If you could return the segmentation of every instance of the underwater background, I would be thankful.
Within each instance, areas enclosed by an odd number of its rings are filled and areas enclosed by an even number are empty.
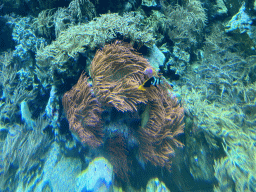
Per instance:
[[[14,0],[0,0],[0,192],[59,192],[96,192],[100,191],[137,192],[243,192],[256,191],[256,8],[256,0]]]

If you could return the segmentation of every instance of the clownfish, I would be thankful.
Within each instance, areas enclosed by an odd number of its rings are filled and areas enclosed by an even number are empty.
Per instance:
[[[157,78],[153,76],[154,77],[152,77],[147,80],[141,85],[138,87],[139,90],[146,91],[146,89],[151,87],[152,86],[158,87],[156,86],[159,85],[160,85],[160,78]]]
[[[155,70],[151,67],[147,67],[144,71],[143,73],[149,78],[143,83],[143,84],[138,87],[139,90],[146,91],[147,88],[151,88],[149,87],[154,84],[155,87],[157,83],[157,80],[155,76],[157,76],[157,74]],[[160,84],[160,80],[158,80],[159,85]]]
[[[146,91],[146,89],[151,87],[152,86],[158,87],[156,86],[159,85],[160,85],[161,79],[162,76],[158,76],[157,72],[151,67],[147,67],[144,71],[144,74],[147,75],[148,79],[141,85],[138,88],[139,90]],[[171,88],[174,86],[171,84],[169,84],[170,88]],[[166,81],[164,77],[163,76],[163,81]]]

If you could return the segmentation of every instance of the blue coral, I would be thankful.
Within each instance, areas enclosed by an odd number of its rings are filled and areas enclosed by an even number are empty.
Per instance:
[[[24,17],[22,18],[17,18],[13,20],[8,22],[9,24],[13,25],[13,30],[12,37],[16,44],[15,49],[13,55],[16,57],[21,59],[21,61],[27,61],[31,59],[31,55],[30,52],[31,52],[35,53],[40,46],[44,46],[47,45],[47,42],[44,38],[38,37],[35,34],[32,27],[33,25],[33,18],[29,17]]]

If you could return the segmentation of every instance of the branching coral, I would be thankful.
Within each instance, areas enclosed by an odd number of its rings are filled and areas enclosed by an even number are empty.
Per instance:
[[[186,85],[183,85],[182,94],[187,106],[186,107],[190,114],[193,120],[193,128],[191,125],[191,132],[193,140],[187,142],[188,155],[191,173],[195,179],[204,179],[209,181],[212,177],[213,171],[215,171],[215,177],[219,182],[215,187],[215,191],[254,191],[250,189],[255,189],[255,170],[253,169],[255,162],[255,151],[252,146],[255,145],[255,75],[255,56],[251,56],[247,58],[240,57],[244,50],[238,53],[237,48],[237,43],[224,33],[224,27],[219,24],[212,26],[212,33],[206,39],[201,60],[192,64],[191,70],[188,70],[183,79]],[[207,154],[219,150],[214,156],[219,160],[215,160],[215,165],[213,170],[212,163],[208,163]],[[203,139],[206,144],[201,144]]]
[[[147,74],[144,74],[145,69],[150,66],[146,59],[136,53],[130,45],[116,41],[115,43],[106,46],[97,52],[91,65],[90,71],[94,86],[90,87],[83,73],[77,84],[67,93],[63,96],[63,103],[69,122],[71,130],[77,133],[82,141],[92,146],[99,146],[104,142],[103,149],[107,151],[108,156],[112,161],[117,174],[122,178],[127,178],[129,163],[128,152],[138,147],[139,157],[157,166],[165,167],[169,169],[171,165],[171,157],[174,155],[175,147],[181,147],[184,145],[174,137],[183,132],[183,119],[184,115],[183,108],[178,104],[177,99],[173,97],[169,92],[168,85],[165,81],[155,86],[152,85],[140,91],[139,87],[144,81],[148,79]],[[138,118],[142,125],[136,126],[128,121],[133,121]],[[111,114],[108,119],[105,114]],[[98,137],[98,133],[104,133]],[[102,121],[102,127],[99,126]]]
[[[43,156],[50,145],[51,141],[50,139],[43,131],[48,124],[47,120],[46,120],[41,117],[39,117],[35,122],[31,128],[28,124],[22,125],[17,124],[9,127],[8,135],[3,145],[3,173],[0,174],[0,191],[12,191],[16,188],[18,183],[23,181],[25,183],[30,178],[30,174],[33,175],[34,170],[32,169],[36,166],[41,164]]]
[[[54,19],[53,10],[43,10],[43,11],[39,13],[38,18],[36,18],[32,26],[33,28],[34,26],[36,34],[41,35],[39,36],[44,36],[48,38],[51,38],[51,28],[53,27],[54,23]]]
[[[227,155],[226,157],[216,161],[214,166],[215,170],[215,176],[219,182],[218,186],[215,186],[215,191],[226,191],[229,189],[233,189],[236,191],[255,191],[256,183],[256,179],[255,174],[256,170],[255,168],[256,162],[255,164],[256,159],[255,154],[256,150],[255,149],[255,140],[251,140],[250,135],[244,133],[242,134],[235,130],[233,131],[229,131],[229,134],[233,135],[233,141],[231,145],[224,143],[223,146],[225,151]]]
[[[0,114],[1,124],[7,120],[7,122],[15,122],[15,118],[14,114],[18,113],[18,106],[22,100],[31,98],[33,95],[33,91],[30,92],[26,90],[26,82],[24,81],[17,81],[17,76],[19,68],[17,64],[13,62],[13,52],[6,52],[2,55],[0,55],[0,90],[1,94],[0,109]]]
[[[168,34],[171,40],[172,40],[181,48],[187,48],[189,44],[190,45],[196,44],[198,41],[200,36],[199,35],[202,31],[207,21],[207,16],[201,2],[197,0],[191,0],[185,2],[184,6],[181,6],[177,4],[175,7],[169,6],[163,6],[164,11],[167,18],[167,22],[166,26],[168,30]]]

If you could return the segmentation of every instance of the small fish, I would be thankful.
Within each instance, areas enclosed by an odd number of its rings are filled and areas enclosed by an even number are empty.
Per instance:
[[[153,76],[147,80],[141,85],[138,87],[139,90],[146,91],[146,89],[151,87],[152,86],[158,87],[156,86],[159,85],[160,85],[160,78],[157,78]]]

